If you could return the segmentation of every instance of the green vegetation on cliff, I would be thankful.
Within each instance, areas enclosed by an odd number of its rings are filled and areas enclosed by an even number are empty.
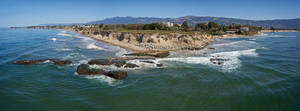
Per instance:
[[[249,35],[253,35],[258,33],[263,28],[254,26],[246,25],[230,24],[232,25],[223,25],[217,24],[213,22],[205,23],[198,23],[194,25],[189,25],[187,21],[185,21],[181,24],[174,24],[169,22],[167,23],[163,22],[159,23],[143,24],[98,24],[84,25],[62,26],[30,26],[26,28],[52,28],[63,29],[70,28],[76,31],[92,30],[99,31],[115,31],[122,32],[139,33],[154,34],[152,33],[165,34],[175,33],[190,34],[201,33],[201,34],[222,35],[230,34]]]

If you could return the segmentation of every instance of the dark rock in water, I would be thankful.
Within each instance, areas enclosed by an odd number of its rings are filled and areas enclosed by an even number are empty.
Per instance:
[[[112,60],[112,62],[115,66],[120,67],[124,66],[126,63],[126,61],[124,60]]]
[[[14,63],[18,64],[29,65],[42,64],[48,62],[46,61],[52,62],[57,65],[63,65],[72,63],[72,61],[68,60],[64,60],[50,59],[45,59],[41,60],[19,60]]]
[[[212,47],[211,47],[208,48],[214,50],[216,49]]]
[[[169,52],[168,51],[162,52],[153,51],[149,51],[147,52],[141,52],[128,54],[124,54],[124,55],[129,56],[152,56],[161,58],[169,56]]]
[[[108,71],[110,72],[106,72],[104,75],[108,76],[115,79],[123,79],[127,77],[127,72],[119,71]]]
[[[73,62],[70,60],[55,60],[51,62],[55,62],[53,63],[57,65],[62,65],[71,64]]]
[[[76,72],[80,75],[92,75],[101,74],[105,73],[105,71],[100,69],[90,69],[88,64],[82,64],[77,67],[77,71]]]
[[[184,47],[186,48],[182,48],[182,50],[200,50],[204,48],[202,47]]]
[[[15,62],[17,64],[28,65],[41,64],[45,62],[46,61],[48,60],[19,60]]]
[[[224,64],[225,61],[229,61],[229,59],[220,58],[219,56],[215,57],[214,55],[212,59],[211,57],[210,60],[213,64],[217,64],[220,65]]]
[[[150,61],[140,61],[146,63],[154,64],[156,62]]]
[[[169,52],[158,52],[160,53],[157,53],[153,56],[157,57],[162,58],[169,56]]]
[[[155,65],[158,67],[162,67],[164,65],[161,63]]]
[[[112,65],[113,64],[111,60],[107,59],[95,59],[91,60],[87,63],[90,65]]]
[[[77,67],[77,71],[75,71],[79,74],[87,74],[89,71],[89,65],[85,64],[81,64]]]
[[[138,52],[136,53],[124,54],[126,56],[153,56],[145,52]]]
[[[98,69],[93,69],[89,68],[89,65],[87,64],[82,64],[78,66],[77,69],[77,73],[80,75],[103,75],[108,76],[115,79],[123,79],[127,77],[127,72],[119,71],[113,71],[105,72],[104,70]]]
[[[127,68],[131,68],[140,67],[138,65],[130,63],[128,63],[123,67]]]

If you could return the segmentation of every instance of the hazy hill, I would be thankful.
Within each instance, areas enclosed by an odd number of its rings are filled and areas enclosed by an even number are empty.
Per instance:
[[[267,20],[253,20],[241,19],[231,18],[217,17],[213,17],[193,16],[183,16],[185,17],[171,18],[166,18],[146,17],[115,17],[103,19],[104,20],[93,21],[86,23],[79,23],[59,24],[42,24],[45,25],[73,25],[92,24],[134,24],[149,23],[165,21],[166,22],[171,22],[175,23],[180,24],[184,21],[186,21],[191,25],[195,25],[193,24],[200,23],[215,22],[219,24],[229,25],[232,24],[247,24],[255,26],[268,27],[272,26],[272,27],[284,29],[300,29],[300,18],[294,19],[287,19]]]
[[[171,18],[166,18],[146,17],[117,17],[109,18],[97,21],[88,22],[88,24],[130,24],[145,23],[162,22],[160,21],[171,22],[180,24],[184,21],[186,21],[190,24],[193,25],[197,23],[204,23],[211,22],[215,22],[219,24],[229,25],[234,23],[235,24],[247,24],[257,26],[268,27],[272,26],[276,28],[295,29],[300,29],[300,18],[294,19],[287,19],[267,20],[254,20],[238,19],[234,18],[214,17],[210,17],[192,16],[183,16],[185,17]]]

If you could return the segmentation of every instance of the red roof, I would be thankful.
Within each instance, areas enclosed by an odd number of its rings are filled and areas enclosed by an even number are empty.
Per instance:
[[[229,29],[226,31],[240,31],[240,29]]]

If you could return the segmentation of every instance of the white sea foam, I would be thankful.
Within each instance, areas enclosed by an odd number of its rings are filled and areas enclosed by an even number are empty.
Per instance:
[[[268,36],[270,34],[265,33],[261,33],[261,36]]]
[[[55,35],[61,36],[70,37],[79,38],[87,40],[93,40],[87,37],[82,36],[78,34],[66,31],[62,31],[57,34]]]
[[[241,40],[239,41],[229,42],[216,44],[209,45],[212,46],[216,47],[219,46],[223,46],[221,47],[226,46],[231,46],[241,44],[245,45],[246,44],[256,44],[256,42],[254,41]]]
[[[58,40],[56,38],[51,38],[50,40],[54,41]]]
[[[88,60],[80,60],[79,63],[82,64],[87,64],[88,62]]]
[[[61,32],[56,35],[63,36],[73,37],[74,35],[63,32]]]
[[[65,51],[71,51],[73,49],[65,48],[61,48],[63,49],[58,49],[56,50]]]
[[[257,50],[255,49],[250,49],[248,50],[235,51],[225,52],[213,53],[208,56],[202,57],[192,57],[174,58],[162,58],[157,60],[160,61],[175,61],[187,63],[192,64],[201,64],[210,66],[215,67],[222,70],[223,71],[232,71],[240,67],[241,66],[241,62],[239,58],[241,56],[253,56],[255,57],[259,55],[255,52]],[[220,65],[214,64],[210,61],[210,58],[214,56],[217,56],[225,59],[229,59],[229,61],[225,61],[224,64]]]
[[[52,61],[49,60],[47,60],[42,63],[48,63]]]
[[[124,70],[122,71],[131,70],[141,69],[152,68],[160,68],[162,67],[157,67],[157,64],[161,64],[156,60],[128,60],[127,63],[130,63],[138,65],[140,67],[130,68],[125,68],[124,66],[122,67],[118,67],[114,65],[89,65],[90,68],[97,69],[101,69],[107,71],[115,71]],[[144,62],[142,61],[147,61],[149,62],[150,61],[154,63],[150,63]]]
[[[87,45],[86,48],[89,49],[103,50],[105,50],[105,49],[96,45],[96,43],[91,43]]]
[[[115,55],[121,57],[119,56],[123,56],[123,55],[128,53],[128,51],[127,50],[122,48],[118,48],[118,50]]]
[[[155,65],[159,63],[158,62],[157,60],[130,60],[126,62],[130,63],[135,64],[139,66],[141,67],[139,68],[156,68],[157,66]],[[154,62],[152,63],[142,62],[144,61],[149,61]]]
[[[291,37],[295,37],[297,36],[284,35],[271,35],[268,37],[273,37],[284,38]]]
[[[122,83],[124,81],[118,80],[116,80],[110,77],[102,75],[88,75],[90,76],[85,76],[87,79],[98,80],[103,83],[106,83],[110,86],[115,86]]]
[[[81,64],[87,64],[89,62],[86,60],[81,60],[77,62],[75,61],[74,61],[69,65],[72,66],[79,66]]]

